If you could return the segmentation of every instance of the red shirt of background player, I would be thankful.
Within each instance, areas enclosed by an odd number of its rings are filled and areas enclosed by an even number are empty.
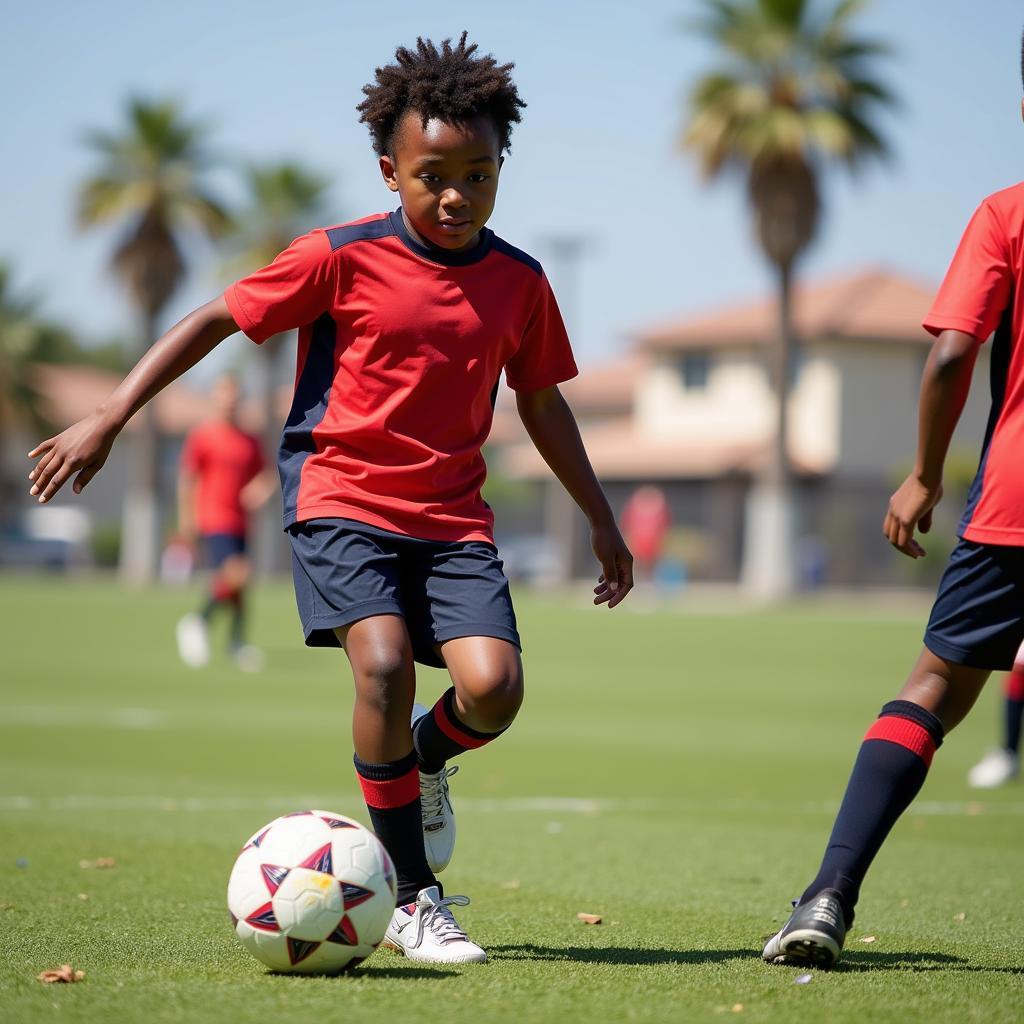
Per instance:
[[[624,507],[622,521],[623,533],[634,556],[642,562],[653,563],[660,557],[665,537],[670,525],[670,513],[664,493],[658,487],[644,486],[635,491]]]
[[[182,468],[196,477],[196,496],[195,519],[197,531],[202,535],[223,534],[242,536],[246,535],[247,515],[241,501],[241,492],[264,468],[264,460],[259,440],[233,424],[221,421],[212,421],[196,428],[187,436],[182,455]]]

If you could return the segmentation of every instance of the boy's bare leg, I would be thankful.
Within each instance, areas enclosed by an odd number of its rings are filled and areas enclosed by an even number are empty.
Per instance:
[[[412,742],[411,715],[415,691],[415,672],[412,645],[405,622],[399,615],[376,615],[335,631],[349,658],[355,680],[356,698],[353,716],[354,762],[373,827],[395,864],[398,886],[396,907],[384,943],[408,957],[426,962],[480,962],[487,958],[483,950],[469,940],[452,915],[449,905],[469,902],[465,896],[445,897],[425,855],[420,794],[420,775]]]

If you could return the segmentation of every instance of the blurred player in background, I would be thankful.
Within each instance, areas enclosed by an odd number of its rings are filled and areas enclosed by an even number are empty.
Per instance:
[[[623,509],[622,520],[623,535],[634,557],[634,573],[636,578],[648,581],[653,577],[663,551],[665,538],[671,523],[670,511],[664,492],[658,487],[651,485],[642,485],[632,494]]]
[[[993,750],[969,771],[968,780],[971,787],[985,789],[996,788],[1017,777],[1019,773],[1019,750],[1024,712],[1024,646],[1017,653],[1013,670],[1004,677],[1003,730],[1003,745]]]
[[[269,497],[277,483],[267,468],[258,438],[244,431],[237,422],[240,393],[237,379],[226,374],[216,381],[210,396],[212,419],[194,429],[185,440],[179,474],[179,531],[182,539],[194,549],[212,572],[208,595],[200,611],[184,616],[177,625],[178,652],[186,665],[197,669],[210,661],[209,624],[221,608],[230,614],[229,639],[231,657],[242,670],[259,671],[264,661],[261,650],[245,642],[245,597],[251,573],[247,551],[248,514],[262,505]]]

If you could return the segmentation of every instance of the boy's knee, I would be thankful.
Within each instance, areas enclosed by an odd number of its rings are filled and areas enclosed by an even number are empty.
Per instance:
[[[485,731],[498,731],[508,726],[514,719],[522,704],[524,692],[522,672],[518,665],[496,666],[479,676],[459,694],[460,701],[476,722]]]
[[[357,699],[374,707],[376,711],[386,717],[398,713],[408,716],[408,706],[411,700],[414,683],[408,653],[400,647],[386,646],[363,652],[357,657],[350,656],[357,685]]]

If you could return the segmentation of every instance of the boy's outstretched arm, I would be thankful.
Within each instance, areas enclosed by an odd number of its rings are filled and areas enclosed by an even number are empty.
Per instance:
[[[602,567],[603,573],[595,590],[595,604],[607,603],[610,609],[621,602],[633,587],[632,557],[619,531],[606,498],[589,461],[573,415],[556,385],[541,390],[516,393],[518,412],[530,437],[547,464],[589,520],[591,527],[591,542],[594,553]]]
[[[78,473],[73,489],[78,494],[103,465],[118,434],[134,413],[166,386],[198,362],[228,336],[238,330],[223,298],[217,298],[191,313],[172,328],[152,346],[102,406],[61,433],[44,441],[28,454],[39,461],[28,477],[33,482],[30,491],[42,503],[48,502],[74,473]]]
[[[926,553],[914,537],[915,527],[925,534],[930,530],[933,509],[942,496],[942,476],[945,459],[952,436],[965,404],[980,343],[971,334],[947,329],[934,342],[924,369],[920,393],[918,450],[914,469],[891,498],[883,525],[883,532],[892,545],[911,558],[918,558]]]

